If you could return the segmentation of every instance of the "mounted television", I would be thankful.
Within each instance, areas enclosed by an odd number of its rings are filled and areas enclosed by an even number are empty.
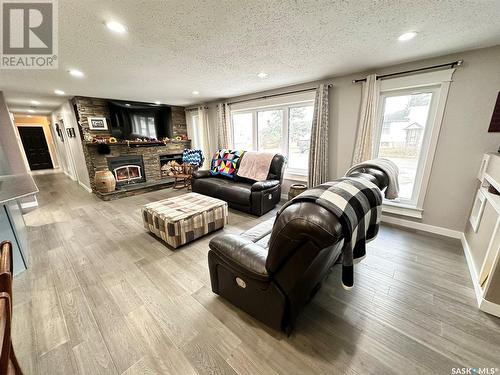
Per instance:
[[[166,137],[172,138],[173,133],[171,108],[165,105],[159,105],[147,103],[118,101],[108,101],[108,106],[110,114],[111,126],[111,134],[118,139],[130,139],[141,138],[160,139]]]

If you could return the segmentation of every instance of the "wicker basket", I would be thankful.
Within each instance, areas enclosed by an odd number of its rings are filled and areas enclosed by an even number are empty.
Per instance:
[[[289,191],[288,196],[288,200],[290,200],[292,199],[303,192],[307,190],[307,185],[303,184],[292,184]]]

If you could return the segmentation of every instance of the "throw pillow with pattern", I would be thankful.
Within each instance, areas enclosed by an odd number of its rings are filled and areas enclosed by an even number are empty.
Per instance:
[[[212,159],[211,167],[210,171],[211,175],[221,175],[230,178],[234,178],[234,175],[238,168],[241,158],[245,151],[239,150],[222,149],[217,151],[214,155]]]

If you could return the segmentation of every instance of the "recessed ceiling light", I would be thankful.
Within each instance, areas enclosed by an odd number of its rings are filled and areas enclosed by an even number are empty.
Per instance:
[[[192,91],[192,94],[195,95],[199,95],[199,91]]]
[[[258,77],[262,79],[264,79],[268,77],[268,74],[264,72],[261,72],[257,74]]]
[[[54,93],[57,95],[65,95],[65,92],[61,90],[57,89],[53,91],[55,92]]]
[[[417,32],[408,32],[399,36],[398,39],[400,41],[407,41],[412,39],[417,36]]]
[[[130,107],[132,105],[128,103],[127,103],[124,105]]]
[[[154,102],[156,105],[160,105],[162,103],[160,101],[156,101]]]
[[[69,74],[75,77],[80,78],[84,77],[84,73],[82,71],[75,69],[71,69],[67,71],[69,72]]]
[[[31,113],[35,113],[35,110],[31,109],[29,109],[28,112]]]
[[[30,104],[31,103],[33,105],[38,105],[41,103],[39,101],[35,100],[31,100]]]
[[[105,23],[108,29],[116,33],[122,34],[127,32],[127,29],[125,25],[116,21],[109,21]]]

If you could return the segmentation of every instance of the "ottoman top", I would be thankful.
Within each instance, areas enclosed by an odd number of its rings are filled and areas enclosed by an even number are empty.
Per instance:
[[[192,192],[168,198],[144,205],[143,209],[154,213],[161,216],[166,222],[174,222],[188,218],[192,216],[217,207],[228,205],[225,201],[215,198]]]

